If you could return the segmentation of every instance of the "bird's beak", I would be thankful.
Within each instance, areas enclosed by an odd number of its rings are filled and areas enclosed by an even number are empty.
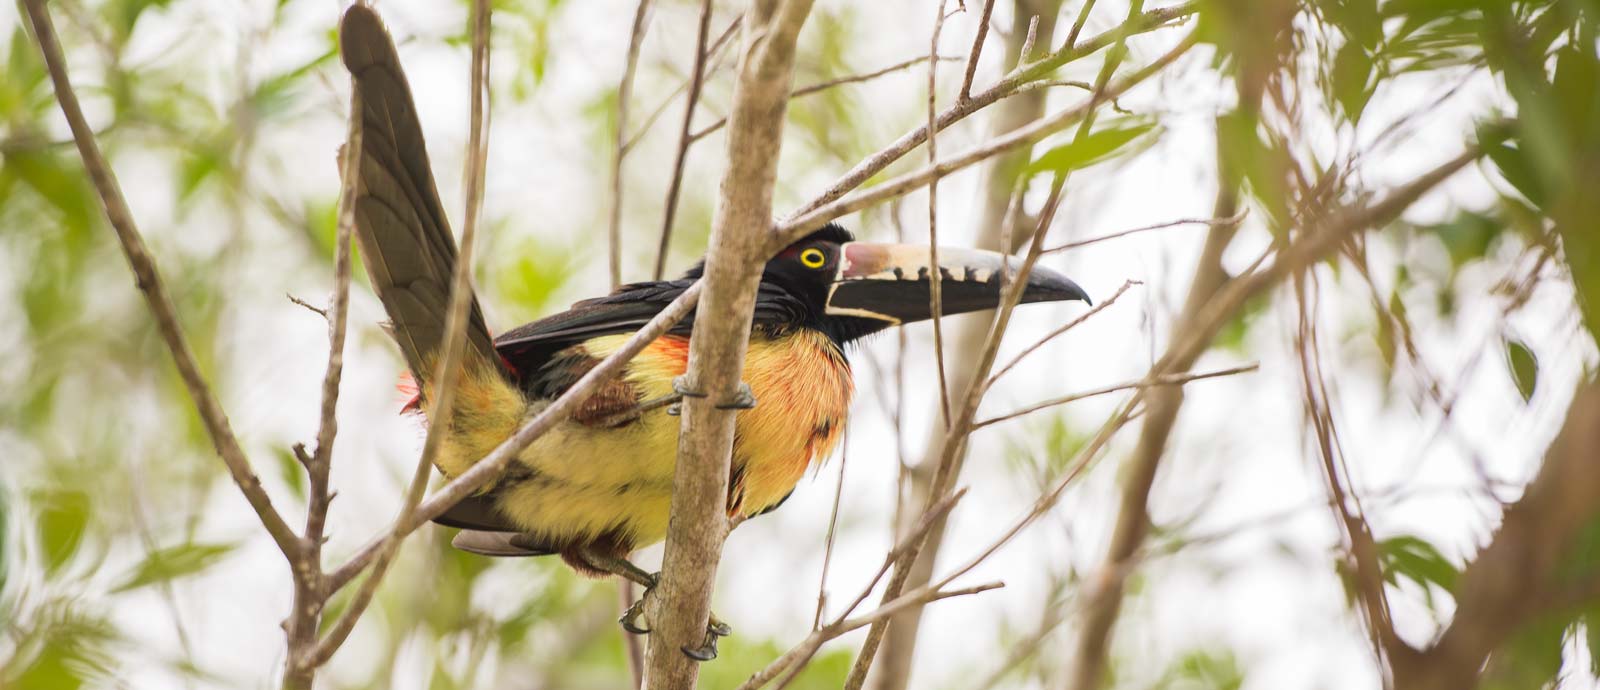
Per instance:
[[[864,317],[897,324],[930,319],[931,266],[929,247],[925,245],[849,242],[842,245],[838,270],[828,299],[827,314]],[[940,247],[938,251],[943,315],[997,308],[1000,304],[1003,267],[1009,265],[1014,276],[1022,260],[995,252],[961,248]],[[1059,273],[1037,265],[1030,272],[1020,299],[1021,303],[1075,300],[1091,301],[1088,295],[1075,283]]]

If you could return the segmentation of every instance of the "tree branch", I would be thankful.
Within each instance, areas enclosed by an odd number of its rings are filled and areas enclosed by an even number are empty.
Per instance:
[[[1392,655],[1395,686],[1418,690],[1468,689],[1475,687],[1491,653],[1521,628],[1541,614],[1578,608],[1600,595],[1590,574],[1570,572],[1576,543],[1585,530],[1591,530],[1600,511],[1600,483],[1594,480],[1595,457],[1600,457],[1600,382],[1592,378],[1578,386],[1559,434],[1546,451],[1544,463],[1519,500],[1507,509],[1494,538],[1461,573],[1456,599],[1457,607],[1450,624],[1434,643],[1413,659]]]
[[[1151,370],[1153,376],[1188,371],[1219,330],[1252,298],[1279,284],[1287,276],[1329,256],[1353,235],[1392,220],[1427,192],[1482,154],[1478,146],[1473,147],[1395,190],[1376,203],[1347,207],[1339,212],[1312,219],[1298,239],[1278,253],[1272,265],[1229,280],[1219,261],[1232,236],[1232,226],[1213,226],[1204,249],[1183,310],[1174,329],[1176,338]],[[1100,572],[1116,572],[1132,559],[1149,528],[1147,504],[1154,477],[1183,398],[1180,387],[1163,387],[1148,391],[1144,424],[1132,460],[1110,546]],[[1100,577],[1089,594],[1086,619],[1077,644],[1073,689],[1088,690],[1099,687],[1105,666],[1111,630],[1120,611],[1122,578]],[[1237,198],[1226,184],[1220,190],[1213,217],[1234,216]],[[1233,179],[1225,170],[1220,179]]]
[[[686,160],[689,149],[696,140],[691,134],[691,128],[707,70],[709,29],[713,6],[711,0],[702,0],[702,4],[698,28],[696,48],[680,134],[668,190],[653,276],[653,280],[661,280],[664,273],[675,218],[678,205]]]
[[[219,402],[205,380],[179,324],[175,308],[120,189],[118,181],[104,157],[84,116],[68,75],[64,57],[44,0],[24,0],[30,24],[51,78],[57,100],[72,133],[86,171],[102,203],[106,217],[115,232],[152,317],[215,448],[237,486],[277,546],[291,562],[301,555],[305,546],[272,503],[236,437]]]
[[[648,25],[648,18],[652,0],[639,0],[633,19],[624,72],[617,90],[617,117],[611,173],[611,202],[608,221],[608,240],[610,284],[613,291],[621,284],[621,215],[623,203],[623,162],[629,150],[626,141],[627,120],[639,55]]]
[[[647,648],[645,686],[657,690],[689,688],[695,684],[699,667],[680,650],[704,644],[717,565],[728,527],[730,457],[737,412],[716,405],[735,396],[748,343],[755,298],[771,224],[772,195],[794,65],[796,38],[811,9],[811,0],[755,0],[746,14],[744,48],[738,66],[727,144],[728,161],[711,238],[698,312],[719,317],[699,320],[691,338],[686,385],[710,397],[685,400],[661,580],[650,616],[652,633]]]

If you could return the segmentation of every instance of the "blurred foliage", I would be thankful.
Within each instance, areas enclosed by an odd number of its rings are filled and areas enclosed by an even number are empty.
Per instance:
[[[1372,343],[1389,387],[1407,385],[1390,374],[1410,359],[1412,322],[1435,316],[1452,328],[1465,296],[1490,294],[1511,314],[1537,284],[1570,280],[1584,327],[1600,336],[1600,55],[1600,2],[1592,0],[1205,0],[1195,25],[1232,93],[1218,106],[1217,135],[1224,176],[1247,191],[1253,219],[1239,233],[1281,246],[1320,210],[1374,197],[1362,156],[1429,125],[1419,86],[1488,81],[1496,97],[1474,106],[1494,197],[1395,224],[1371,242],[1395,248],[1393,262],[1370,261]],[[0,333],[9,355],[0,366],[0,471],[0,686],[51,689],[105,684],[131,658],[180,678],[212,678],[207,660],[150,654],[128,640],[114,611],[208,576],[248,548],[211,510],[228,482],[156,337],[55,109],[50,85],[27,31],[18,24],[4,37],[0,109]],[[260,145],[269,133],[312,131],[342,114],[332,28],[296,26],[307,0],[218,17],[194,0],[60,0],[52,3],[91,122],[120,173],[141,185],[135,206],[202,366],[226,402],[250,399],[240,326],[289,288],[324,290],[331,281],[336,189],[305,193],[281,181],[309,164]],[[363,626],[367,656],[335,659],[332,686],[387,687],[395,674],[423,669],[430,689],[494,686],[617,687],[626,677],[613,585],[583,581],[549,559],[495,562],[453,551],[443,531],[429,531],[409,546]],[[485,301],[514,321],[561,307],[603,253],[604,205],[595,201],[557,234],[535,210],[490,219],[480,267]],[[792,105],[784,164],[798,170],[841,170],[924,116],[921,99],[890,104],[877,89],[851,85],[824,91]],[[496,0],[496,97],[503,107],[538,107],[559,61],[591,59],[566,53],[561,19],[578,4],[556,0]],[[1600,660],[1600,610],[1585,609],[1532,624],[1494,657],[1493,677],[1506,688],[1543,684],[1561,671],[1561,645],[1580,636]],[[882,67],[854,59],[881,31],[849,5],[819,9],[804,37],[796,85],[814,84]],[[1035,150],[1030,173],[1067,171],[1136,156],[1170,133],[1158,112],[1105,121],[1085,138]],[[1379,543],[1385,579],[1394,592],[1447,612],[1460,567],[1422,536],[1400,535]],[[1065,413],[1032,417],[1006,442],[1010,469],[1042,487],[1087,441]],[[572,166],[604,186],[618,107],[614,75],[598,73],[577,90],[572,135],[596,155]],[[1118,677],[1151,688],[1239,688],[1246,671],[1230,651],[1207,647]],[[627,275],[638,278],[653,255],[663,181],[657,166],[634,162],[627,171]],[[658,35],[647,41],[629,122],[635,127],[681,83],[688,67],[686,42]],[[239,429],[271,491],[294,514],[306,490],[287,432]],[[1568,386],[1549,371],[1547,344],[1502,330],[1495,344],[1515,392],[1527,401]],[[705,688],[734,687],[795,641],[738,635],[724,642],[720,660],[703,668]],[[685,189],[674,245],[681,261],[699,253],[710,224],[713,184]],[[1250,354],[1276,298],[1256,299],[1216,337],[1221,350]],[[851,648],[833,644],[790,687],[838,687],[847,671]],[[465,52],[464,26],[430,27],[408,41]],[[710,81],[699,124],[726,110],[726,69]],[[635,155],[675,146],[676,128],[657,124]],[[679,23],[698,12],[698,1],[658,2],[657,14]],[[1575,573],[1592,573],[1596,536],[1573,548]],[[265,261],[292,267],[280,284],[256,284]],[[1481,284],[1489,273],[1510,273],[1506,290]],[[885,79],[923,81],[925,64]],[[295,50],[276,51],[283,34],[301,39]],[[1339,143],[1322,149],[1304,144],[1314,134]],[[873,181],[921,162],[915,154]],[[690,159],[714,160],[709,140]],[[226,678],[205,685],[252,685]],[[335,598],[329,620],[347,603]]]

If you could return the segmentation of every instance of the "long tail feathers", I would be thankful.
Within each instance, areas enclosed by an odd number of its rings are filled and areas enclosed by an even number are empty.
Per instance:
[[[446,325],[451,279],[457,256],[454,239],[439,200],[414,103],[392,40],[375,11],[358,3],[347,11],[340,26],[341,57],[353,78],[361,113],[361,147],[355,208],[357,241],[372,283],[391,320],[391,331],[417,380],[426,381],[433,373],[429,368],[442,348]],[[499,360],[475,296],[471,302],[467,330],[467,362],[495,366]]]

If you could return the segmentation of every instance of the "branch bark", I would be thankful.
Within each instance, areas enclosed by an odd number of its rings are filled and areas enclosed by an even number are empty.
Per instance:
[[[1310,221],[1299,239],[1278,253],[1272,265],[1231,280],[1221,265],[1221,256],[1233,236],[1233,225],[1213,226],[1201,255],[1184,308],[1176,320],[1175,339],[1151,370],[1152,376],[1188,372],[1218,332],[1250,298],[1278,285],[1288,276],[1332,254],[1353,235],[1392,220],[1424,194],[1480,156],[1481,150],[1477,146],[1438,166],[1372,204],[1347,208]],[[1077,664],[1070,687],[1080,690],[1093,690],[1102,684],[1112,628],[1120,612],[1124,578],[1116,575],[1130,564],[1149,529],[1147,504],[1153,481],[1182,402],[1182,391],[1177,386],[1148,389],[1143,427],[1129,467],[1110,547],[1087,595],[1086,615],[1075,653]],[[1220,190],[1213,217],[1234,217],[1237,194],[1225,184]],[[1221,180],[1235,179],[1224,169]]]
[[[1543,466],[1517,502],[1507,509],[1493,539],[1461,573],[1455,617],[1434,644],[1413,657],[1391,654],[1396,687],[1418,690],[1469,689],[1475,687],[1490,655],[1525,624],[1546,613],[1570,609],[1597,597],[1593,582],[1575,582],[1568,567],[1577,539],[1600,519],[1600,482],[1594,481],[1595,459],[1600,456],[1600,380],[1591,378],[1578,387],[1559,435],[1546,451]]]
[[[646,656],[645,687],[657,689],[692,688],[699,668],[681,650],[703,644],[710,611],[710,597],[728,525],[727,502],[735,411],[717,408],[716,402],[732,399],[737,389],[747,348],[755,298],[772,223],[772,196],[794,66],[796,38],[810,11],[811,0],[754,0],[745,16],[743,50],[738,66],[727,144],[728,165],[723,178],[698,311],[719,316],[700,320],[691,338],[687,384],[710,397],[685,401],[659,596],[651,612],[652,630]]]
[[[85,119],[69,77],[60,44],[43,0],[24,0],[29,21],[54,87],[55,95],[71,131],[87,173],[101,201],[105,215],[114,230],[158,330],[216,450],[243,495],[284,556],[292,562],[304,552],[303,543],[273,505],[237,439],[219,402],[207,383],[180,326],[176,310],[124,198],[116,176],[105,159]]]
[[[611,174],[611,201],[608,220],[608,263],[611,289],[615,290],[622,283],[621,272],[621,215],[623,203],[623,162],[629,151],[626,140],[627,122],[638,60],[648,21],[652,0],[639,0],[633,19],[623,76],[620,81],[617,93],[617,116]]]

